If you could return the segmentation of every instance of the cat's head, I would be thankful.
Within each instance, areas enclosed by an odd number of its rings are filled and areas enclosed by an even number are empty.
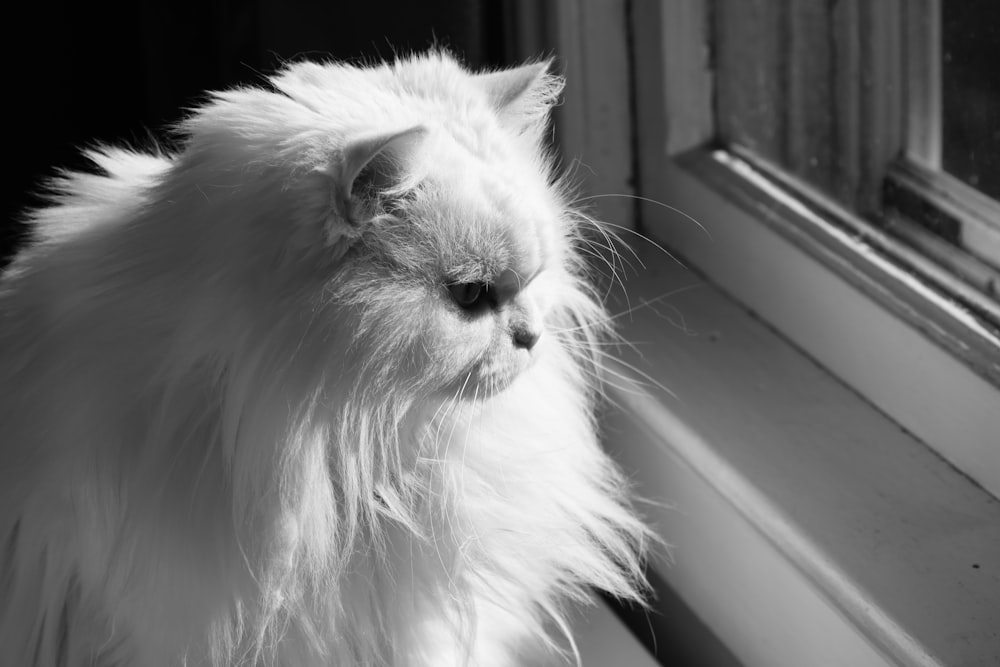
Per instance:
[[[238,242],[229,233],[230,256],[252,255],[246,270],[267,269],[265,292],[292,296],[309,309],[307,339],[332,344],[332,362],[375,392],[406,387],[411,395],[484,397],[505,389],[551,349],[559,353],[600,313],[582,277],[574,218],[568,214],[563,190],[554,183],[551,158],[543,142],[549,111],[561,88],[561,79],[548,73],[549,63],[536,63],[509,70],[471,74],[446,55],[433,54],[372,68],[299,63],[272,79],[275,92],[243,90],[224,93],[185,124],[191,140],[183,159],[193,168],[209,161],[222,189],[230,185],[233,201],[242,201]]]

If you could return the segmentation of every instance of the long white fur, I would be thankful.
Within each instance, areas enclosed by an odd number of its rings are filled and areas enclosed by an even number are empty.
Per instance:
[[[566,604],[587,600],[591,586],[636,599],[643,527],[630,508],[624,479],[597,445],[594,372],[607,319],[586,280],[577,225],[542,144],[548,111],[562,85],[541,63],[502,73],[471,75],[446,54],[433,53],[374,67],[299,62],[270,79],[273,90],[246,88],[219,93],[182,123],[180,150],[169,156],[106,147],[89,153],[100,173],[65,173],[55,182],[51,205],[33,213],[35,240],[5,272],[0,291],[0,665],[76,666],[279,665],[513,665],[529,658],[539,643],[565,650]],[[502,271],[506,261],[535,268],[538,276],[517,290],[509,317],[540,317],[545,332],[531,355],[510,348],[502,320],[463,322],[434,271]],[[361,228],[344,213],[358,151],[381,151],[393,162],[392,183],[373,195],[371,218]],[[412,128],[411,143],[395,146],[391,138]]]

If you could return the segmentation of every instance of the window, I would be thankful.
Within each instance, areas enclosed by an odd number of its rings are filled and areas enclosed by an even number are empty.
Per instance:
[[[996,329],[1000,280],[1000,206],[995,199],[1000,193],[996,185],[1000,155],[1000,90],[990,76],[991,64],[1000,54],[1000,43],[993,38],[991,20],[1000,19],[995,3],[924,0],[906,5],[904,49],[906,90],[904,116],[908,127],[901,155],[890,168],[885,182],[882,220],[890,232],[980,293],[965,297],[965,303]],[[951,288],[951,294],[962,294],[962,288]]]
[[[710,23],[715,62],[717,141],[750,162],[778,167],[783,173],[812,186],[902,243],[885,242],[881,251],[940,288],[973,312],[993,331],[1000,329],[1000,207],[988,198],[993,161],[1000,159],[1000,101],[990,75],[1000,44],[990,41],[989,15],[998,13],[995,5],[927,0],[904,3],[748,2],[716,0]],[[924,263],[918,256],[931,259],[946,270]]]
[[[631,4],[636,84],[639,194],[666,203],[707,224],[714,240],[671,211],[650,204],[639,211],[646,231],[668,245],[933,448],[997,495],[1000,491],[1000,424],[995,407],[1000,379],[1000,306],[997,295],[1000,207],[989,195],[957,177],[961,169],[982,171],[995,156],[978,153],[962,168],[942,157],[957,151],[959,122],[982,132],[1000,116],[986,87],[975,97],[968,92],[979,74],[965,74],[963,85],[948,82],[947,57],[970,63],[984,58],[981,47],[947,52],[943,34],[960,30],[951,24],[983,22],[970,3],[927,0],[900,2],[765,0],[688,0],[661,5],[638,1]],[[851,311],[854,300],[825,291],[834,282],[819,281],[820,293],[803,292],[818,273],[793,276],[791,259],[757,247],[771,234],[878,306],[878,316]],[[748,221],[720,215],[709,196],[736,204]],[[953,107],[975,108],[979,121],[957,121],[941,110]],[[958,363],[937,369],[928,365],[942,350]],[[944,91],[966,98],[943,103]],[[861,361],[874,356],[886,362],[883,366]]]
[[[591,194],[631,193],[640,197],[634,211],[598,211],[665,246],[686,264],[680,269],[659,252],[638,250],[645,266],[632,281],[625,335],[641,348],[629,361],[672,390],[613,394],[627,408],[608,415],[608,441],[647,494],[677,508],[654,511],[665,539],[676,546],[674,564],[656,570],[741,663],[749,665],[901,665],[992,664],[999,653],[1000,580],[980,574],[995,571],[1000,529],[1000,351],[995,274],[996,205],[986,175],[990,168],[988,90],[977,75],[952,73],[991,62],[980,46],[950,47],[967,26],[990,25],[988,3],[953,0],[619,0],[597,3],[554,2],[555,51],[563,57],[569,79],[559,135],[569,160],[580,158]],[[958,159],[962,141],[977,153]],[[717,658],[691,664],[728,664]]]

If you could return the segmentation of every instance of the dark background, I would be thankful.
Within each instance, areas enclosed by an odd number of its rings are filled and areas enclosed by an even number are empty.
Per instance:
[[[3,179],[0,231],[0,267],[24,236],[20,219],[25,208],[38,204],[42,182],[59,167],[85,168],[78,149],[96,143],[123,142],[140,147],[165,138],[164,129],[200,99],[204,91],[258,82],[262,75],[274,71],[283,61],[298,58],[381,59],[438,45],[449,48],[473,67],[498,66],[514,62],[510,37],[511,8],[505,0],[380,1],[230,0],[103,3],[28,0],[17,12],[7,12],[3,42],[8,176]]]

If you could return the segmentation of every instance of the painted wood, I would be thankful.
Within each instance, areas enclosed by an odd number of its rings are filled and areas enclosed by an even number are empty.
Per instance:
[[[658,188],[671,157],[684,151],[708,144],[715,138],[714,81],[713,66],[709,40],[711,25],[709,11],[711,0],[673,0],[667,3],[656,0],[632,0],[630,18],[632,41],[636,136],[635,149],[637,192],[646,195]]]
[[[744,667],[741,663],[706,624],[684,602],[673,588],[652,568],[647,567],[645,572],[649,588],[649,609],[643,609],[636,605],[603,598],[608,605],[657,661],[662,665],[674,666],[695,665],[702,667]]]
[[[719,140],[724,144],[740,144],[765,159],[784,164],[787,153],[787,52],[787,0],[718,0],[713,13],[717,75],[717,127]]]
[[[920,221],[923,227],[935,236],[949,241],[956,249],[961,248],[966,252],[1000,270],[1000,203],[940,169],[930,169],[908,159],[896,161],[889,173],[887,201],[889,205],[912,219]],[[972,282],[1000,308],[1000,281],[981,277]],[[958,272],[974,270],[974,262],[963,262],[956,257],[955,268]]]
[[[636,176],[638,193],[648,192],[651,185],[658,182],[663,168],[667,162],[671,143],[678,140],[668,137],[667,128],[666,99],[677,99],[677,105],[684,109],[684,102],[695,100],[687,97],[683,88],[672,84],[673,80],[667,77],[665,71],[668,59],[664,51],[663,26],[663,9],[665,4],[655,0],[632,0],[630,22],[632,37],[635,124],[637,135],[635,160],[638,167]],[[696,62],[698,51],[694,49],[691,40],[678,42],[678,46],[686,45],[689,49],[675,52],[669,60],[681,62]],[[710,107],[698,108],[692,104],[691,114],[701,113],[711,124],[714,117]]]
[[[760,216],[761,222],[822,260],[873,298],[880,299],[887,308],[955,353],[991,381],[1000,387],[1000,305],[974,286],[963,281],[941,258],[911,245],[893,220],[914,207],[893,209],[903,201],[899,186],[905,183],[906,191],[931,201],[934,180],[921,179],[911,170],[904,171],[905,160],[890,171],[894,205],[879,217],[878,227],[791,175],[742,151],[684,156],[683,161],[699,173],[699,177],[721,189],[730,200],[757,211],[764,204],[790,214]],[[974,260],[966,255],[965,271],[975,271]],[[987,288],[986,274],[980,272],[978,283]],[[965,322],[975,320],[971,328]]]
[[[853,200],[845,202],[863,215],[880,210],[882,184],[890,166],[903,150],[905,120],[903,100],[906,89],[903,62],[903,35],[905,28],[901,0],[849,0],[858,4],[859,24],[853,28],[863,35],[860,45],[860,77],[853,81],[855,98],[860,107],[859,124],[851,140],[858,142],[859,163],[856,169],[858,190]]]
[[[648,67],[652,58],[657,58],[662,62],[663,74],[661,81],[645,81],[644,85],[662,90],[665,113],[666,154],[674,155],[709,142],[715,134],[713,107],[714,85],[709,38],[708,0],[676,0],[667,3],[654,2],[655,8],[636,10],[636,22],[653,21],[652,26],[660,28],[659,47],[652,53],[637,53],[635,66],[641,70]]]
[[[630,315],[621,319],[624,337],[637,345],[622,358],[650,377],[641,393],[628,389],[613,390],[613,398],[622,408],[607,419],[606,440],[651,502],[647,510],[671,548],[672,558],[657,569],[746,665],[994,665],[1000,663],[1000,503],[850,389],[716,289],[649,248],[639,254],[648,269],[628,283]],[[798,275],[774,298],[801,309],[804,301],[794,298]],[[906,379],[888,372],[900,392],[912,390]],[[655,387],[653,381],[665,384],[673,395]]]
[[[741,515],[740,511],[684,462],[665,451],[656,451],[660,441],[636,425],[637,417],[630,415],[627,423],[621,423],[616,436],[632,449],[622,460],[636,465],[635,477],[644,493],[671,504],[671,509],[650,511],[665,538],[672,541],[673,562],[662,570],[673,587],[695,609],[748,667],[799,667],[809,665],[852,667],[886,667],[895,664],[880,654],[857,628],[846,622],[836,608],[775,547]],[[707,667],[713,663],[700,661],[689,663]],[[647,447],[642,455],[633,449]]]
[[[556,110],[556,138],[563,163],[582,185],[582,195],[596,217],[621,226],[633,226],[635,218],[635,188],[632,160],[632,128],[625,0],[580,3],[573,0],[558,0],[554,5],[554,48],[563,66],[566,84],[562,105]]]
[[[909,159],[927,168],[940,170],[942,162],[942,113],[941,80],[942,73],[941,0],[910,0],[903,5],[905,26],[904,39],[906,70],[906,154]]]
[[[995,495],[1000,496],[1000,392],[992,380],[1000,355],[987,352],[996,346],[989,332],[975,330],[975,322],[957,312],[937,323],[915,308],[925,300],[899,301],[896,295],[901,288],[912,289],[928,300],[934,295],[920,282],[871,252],[873,266],[883,266],[885,279],[898,282],[897,288],[880,284],[849,261],[830,253],[834,245],[810,241],[806,230],[811,227],[835,235],[841,244],[858,244],[858,252],[865,252],[862,242],[839,229],[821,225],[814,214],[798,200],[757,179],[746,168],[727,175],[707,158],[665,171],[659,188],[651,196],[668,202],[703,224],[707,233],[679,214],[651,205],[643,211],[647,233],[681,254],[839,377]],[[920,330],[924,327],[968,327],[965,333],[939,328]],[[978,360],[962,358],[965,353],[987,354]],[[975,338],[981,347],[962,349]]]
[[[658,664],[640,644],[631,633],[603,602],[598,602],[597,605],[582,612],[572,627],[581,657],[581,667],[659,667]],[[572,661],[565,661],[565,665],[573,665]]]
[[[1000,218],[1000,203],[945,172],[935,169],[929,169],[907,159],[900,159],[890,170],[887,184],[886,197],[890,212],[901,215],[918,229],[903,238],[977,290],[978,296],[967,299],[990,314],[994,322],[1000,323]],[[938,250],[935,243],[946,246]]]

